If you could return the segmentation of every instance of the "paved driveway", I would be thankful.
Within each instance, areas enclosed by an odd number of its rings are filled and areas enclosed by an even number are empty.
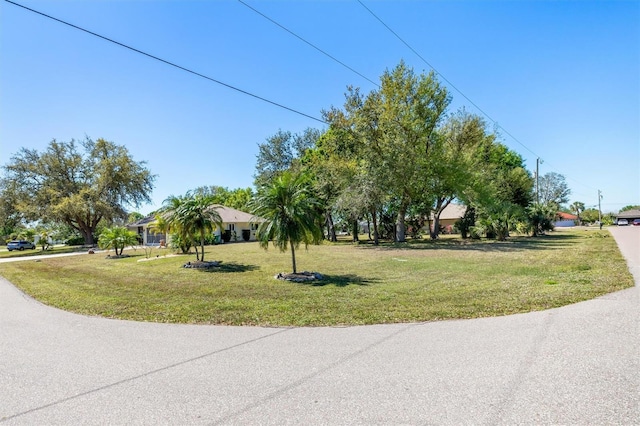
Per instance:
[[[0,278],[0,425],[73,424],[358,424],[640,424],[640,329],[638,287],[562,308],[507,317],[427,323],[335,328],[275,328],[169,325],[112,320],[81,316],[40,305]],[[638,280],[640,228],[612,229]]]

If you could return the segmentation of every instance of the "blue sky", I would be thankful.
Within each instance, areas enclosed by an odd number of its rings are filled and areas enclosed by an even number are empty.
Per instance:
[[[602,190],[602,210],[617,212],[623,205],[640,204],[640,1],[361,1],[427,61],[420,59],[356,1],[245,1],[250,5],[373,81],[403,60],[420,73],[435,68],[453,95],[452,112],[461,107],[482,115],[465,96],[498,123],[505,144],[525,157],[528,169],[535,170],[536,158],[541,158],[540,173],[555,172],[565,175],[572,192],[571,201],[582,201],[588,206],[597,205],[598,190]],[[137,209],[145,214],[159,207],[164,199],[207,184],[235,188],[252,186],[258,144],[281,129],[299,133],[308,127],[323,128],[323,124],[208,81],[0,0],[0,164],[5,164],[20,147],[43,150],[51,140],[103,138],[126,146],[137,161],[144,161],[157,177],[152,204]],[[374,85],[273,24],[238,1],[74,1],[42,1],[16,0],[16,2],[320,119],[322,110],[343,104],[345,88],[350,84],[368,92]]]

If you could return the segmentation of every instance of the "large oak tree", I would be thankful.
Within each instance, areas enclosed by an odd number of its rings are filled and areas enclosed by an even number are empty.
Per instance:
[[[126,147],[102,139],[94,140],[87,138],[82,141],[59,142],[53,139],[42,153],[22,147],[4,167],[5,174],[0,180],[1,197],[12,201],[15,209],[24,220],[67,224],[82,235],[86,244],[93,244],[93,234],[101,220],[111,222],[117,219],[126,220],[127,216],[126,206],[139,206],[144,202],[149,202],[155,176],[145,167],[145,162],[135,162]]]
[[[432,149],[435,142],[434,134],[437,127],[443,118],[451,100],[445,87],[441,85],[433,73],[427,74],[417,74],[402,62],[392,70],[387,70],[381,77],[380,90],[375,90],[364,96],[356,89],[350,88],[347,94],[343,113],[335,108],[325,114],[326,119],[331,123],[332,128],[346,128],[358,145],[357,154],[360,159],[361,171],[366,172],[368,181],[374,182],[376,187],[388,194],[396,208],[396,241],[401,242],[405,241],[405,219],[410,206],[415,199],[423,194],[432,161]]]

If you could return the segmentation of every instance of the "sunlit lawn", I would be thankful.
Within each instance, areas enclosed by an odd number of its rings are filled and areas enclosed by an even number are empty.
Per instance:
[[[0,274],[37,299],[47,304],[78,313],[124,319],[164,322],[251,325],[331,325],[429,321],[456,318],[468,318],[503,315],[562,306],[632,286],[633,281],[613,239],[607,231],[563,230],[541,238],[516,237],[507,242],[487,241],[463,241],[458,238],[445,238],[437,242],[417,240],[401,245],[387,243],[377,248],[369,244],[354,245],[347,242],[302,248],[297,252],[298,269],[321,272],[326,278],[315,284],[300,284],[275,280],[274,274],[291,271],[290,255],[270,247],[268,251],[259,248],[257,243],[235,243],[207,247],[206,260],[221,260],[222,267],[207,271],[181,268],[185,262],[195,260],[195,255],[164,257],[169,251],[156,249],[148,255],[154,260],[142,261],[146,256],[142,250],[129,251],[130,259],[106,259],[104,254],[85,255],[0,264]]]
[[[55,246],[43,251],[42,247],[38,246],[34,249],[17,250],[7,251],[6,246],[0,247],[0,259],[5,258],[32,256],[37,256],[55,254],[68,253],[82,251],[86,250],[79,246]]]

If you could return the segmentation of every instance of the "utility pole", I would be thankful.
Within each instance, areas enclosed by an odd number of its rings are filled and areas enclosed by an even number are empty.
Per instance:
[[[540,205],[539,204],[539,158],[536,158],[536,204]]]
[[[601,202],[602,197],[600,189],[598,190],[598,201],[599,219],[599,224],[601,230],[602,228],[602,221]]]
[[[536,158],[536,202],[539,206],[540,201],[539,194],[539,164],[544,162],[540,158]]]

